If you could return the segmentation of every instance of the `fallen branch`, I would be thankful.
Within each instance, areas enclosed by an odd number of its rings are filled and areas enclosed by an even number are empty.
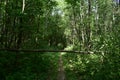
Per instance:
[[[88,54],[100,53],[104,53],[106,52],[100,51],[81,51],[67,50],[48,50],[36,49],[32,50],[28,49],[0,49],[0,51],[4,51],[17,52],[62,52],[71,53],[75,53]]]

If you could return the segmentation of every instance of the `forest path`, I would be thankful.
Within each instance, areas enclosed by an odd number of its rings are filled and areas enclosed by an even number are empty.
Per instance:
[[[60,53],[58,65],[58,73],[57,80],[65,80],[65,73],[63,65],[62,54],[63,53]]]

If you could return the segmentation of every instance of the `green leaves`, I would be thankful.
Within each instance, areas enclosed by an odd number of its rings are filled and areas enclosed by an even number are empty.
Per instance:
[[[120,52],[120,34],[119,36],[120,28],[120,22],[119,7],[112,4],[112,0],[62,0],[58,1],[54,0],[25,0],[24,5],[24,11],[23,8],[23,0],[1,0],[0,3],[0,48],[34,49],[68,49],[72,50],[93,51],[104,51],[109,53],[104,53],[98,54],[98,53],[86,55],[64,54],[65,67],[67,79],[70,80],[76,80],[80,79],[87,80],[102,80],[100,79],[110,80],[119,79],[120,71],[119,69],[120,65],[119,66],[120,58],[119,60]],[[33,54],[21,53],[17,53],[19,54],[6,52],[4,53],[0,52],[0,77],[3,77],[7,79],[16,80],[30,80],[37,79],[44,80],[48,79],[47,75],[56,76],[58,55],[52,54],[53,53],[42,55],[44,54],[31,53]],[[50,80],[56,80],[55,78]]]

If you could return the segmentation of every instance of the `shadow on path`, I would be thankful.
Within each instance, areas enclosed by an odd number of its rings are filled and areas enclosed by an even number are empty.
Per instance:
[[[65,73],[63,65],[62,54],[60,53],[58,65],[58,73],[57,80],[65,80]]]

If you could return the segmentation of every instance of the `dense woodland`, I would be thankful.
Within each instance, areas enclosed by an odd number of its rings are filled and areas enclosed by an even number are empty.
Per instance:
[[[0,80],[119,80],[120,78],[120,0],[0,0]]]

